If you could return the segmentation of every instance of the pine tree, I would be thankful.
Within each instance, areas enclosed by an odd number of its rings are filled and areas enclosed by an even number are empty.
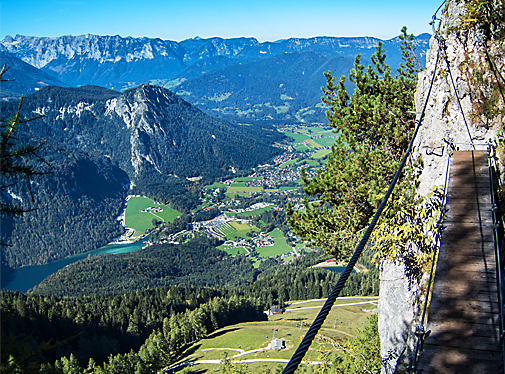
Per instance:
[[[0,203],[0,212],[2,220],[5,215],[16,215],[27,211],[20,206],[13,204],[5,198],[9,189],[19,182],[20,178],[25,178],[27,182],[27,188],[31,196],[30,180],[36,175],[47,174],[51,172],[45,171],[40,167],[40,162],[50,168],[50,165],[36,153],[45,142],[37,144],[25,143],[24,145],[16,135],[20,126],[25,123],[40,118],[40,116],[28,119],[21,119],[20,114],[23,98],[21,97],[17,111],[12,117],[6,120],[0,126],[0,172],[2,180],[0,182],[0,189],[2,200]],[[3,77],[8,69],[5,64],[0,71],[0,82],[5,82],[10,80]],[[37,161],[34,164],[33,160]]]
[[[304,190],[306,196],[303,210],[294,210],[288,204],[287,212],[289,224],[296,235],[316,246],[322,247],[325,251],[336,256],[338,261],[348,257],[381,200],[384,193],[391,181],[407,147],[415,125],[415,119],[413,114],[417,67],[413,49],[413,36],[408,34],[404,27],[401,34],[403,62],[396,75],[392,75],[391,68],[385,63],[386,55],[381,43],[377,46],[376,51],[372,56],[372,64],[366,68],[361,63],[360,55],[356,56],[354,67],[349,75],[349,79],[356,87],[351,97],[345,87],[346,78],[342,76],[337,85],[331,72],[325,73],[327,84],[322,89],[324,93],[322,100],[329,108],[326,114],[331,126],[335,128],[339,136],[323,169],[319,169],[316,177],[310,178],[302,171]],[[403,178],[398,189],[403,193],[413,197],[414,185],[411,178]]]

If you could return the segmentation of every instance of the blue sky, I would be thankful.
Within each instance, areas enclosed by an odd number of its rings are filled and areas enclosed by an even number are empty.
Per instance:
[[[121,0],[0,0],[0,39],[8,35],[45,36],[50,37],[87,34],[158,37],[164,39],[179,41],[197,36],[205,38],[216,36],[226,38],[243,36],[254,37],[261,41],[272,41],[292,37],[335,36],[371,36],[388,39],[398,35],[402,26],[407,26],[410,33],[418,34],[431,31],[429,24],[432,15],[443,1],[439,0],[406,1],[312,0],[307,1],[291,0],[145,0],[138,1]]]

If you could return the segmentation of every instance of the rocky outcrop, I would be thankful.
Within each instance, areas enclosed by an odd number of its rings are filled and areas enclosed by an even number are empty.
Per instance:
[[[264,163],[281,151],[272,144],[283,139],[284,135],[262,126],[240,126],[206,114],[167,89],[150,85],[142,85],[136,88],[120,92],[94,86],[75,88],[47,87],[25,97],[21,114],[29,118],[42,113],[44,118],[30,122],[25,126],[28,132],[65,144],[69,144],[87,152],[97,153],[110,159],[126,172],[137,186],[141,180],[161,183],[171,176],[188,177],[200,176],[211,179],[228,175],[231,166],[240,173]],[[0,104],[3,113],[16,113],[17,100]]]
[[[465,13],[465,2],[448,1],[442,15],[437,33],[431,38],[425,70],[420,73],[415,99],[418,118],[425,107],[425,115],[415,142],[414,156],[422,158],[423,168],[417,193],[423,197],[435,186],[444,185],[449,151],[453,149],[465,150],[478,149],[487,149],[489,142],[496,143],[497,129],[503,129],[503,121],[501,116],[494,113],[492,105],[503,105],[494,74],[487,59],[484,44],[484,37],[476,26],[467,30],[462,26],[462,17]],[[387,363],[383,368],[382,373],[397,373],[410,363],[415,344],[415,329],[419,323],[424,303],[423,286],[427,282],[428,274],[419,282],[410,283],[404,273],[404,265],[389,263],[382,263],[379,308],[379,331],[381,338],[381,354]],[[488,35],[487,42],[490,53],[499,69],[503,72],[505,46],[503,42]],[[434,80],[431,93],[428,98],[428,92],[434,76]]]
[[[496,140],[496,131],[504,125],[500,116],[493,117],[482,111],[494,92],[496,80],[487,60],[482,37],[474,28],[466,32],[462,31],[460,15],[464,13],[464,3],[457,3],[450,1],[441,22],[438,39],[434,37],[431,39],[426,68],[420,75],[416,95],[416,110],[421,113],[426,101],[426,114],[416,140],[414,156],[422,156],[424,167],[418,190],[419,195],[426,195],[432,187],[444,183],[448,149],[452,146],[460,150],[487,149],[487,142]],[[496,63],[503,68],[505,61],[503,57],[504,46],[503,42],[495,41],[489,44]],[[435,77],[431,96],[427,97],[429,86],[436,67],[438,72]],[[437,53],[439,57],[437,66]],[[452,81],[456,89],[456,93]]]

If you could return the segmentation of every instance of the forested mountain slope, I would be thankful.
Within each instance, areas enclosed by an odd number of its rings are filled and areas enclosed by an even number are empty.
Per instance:
[[[96,294],[114,293],[181,284],[199,286],[240,286],[252,283],[260,272],[254,268],[252,262],[244,257],[231,258],[223,251],[215,247],[221,243],[214,239],[209,239],[201,237],[186,243],[177,245],[171,244],[154,245],[139,251],[115,255],[92,257],[75,263],[46,278],[37,288],[37,293],[67,296],[86,296]]]
[[[91,250],[106,244],[124,231],[116,218],[123,209],[129,181],[128,175],[109,160],[93,153],[86,153],[58,142],[48,141],[40,150],[40,154],[51,166],[51,174],[34,177],[30,187],[33,200],[29,197],[28,184],[21,182],[8,189],[3,199],[14,199],[26,210],[36,209],[21,216],[5,216],[1,222],[1,241],[9,246],[2,246],[2,263],[14,268],[26,265],[43,264],[66,256]],[[34,143],[40,142],[41,138],[32,136],[28,139]]]
[[[22,114],[28,118],[42,113],[44,117],[26,124],[26,131],[84,151],[91,151],[110,159],[127,173],[139,192],[152,194],[154,189],[161,194],[160,198],[169,199],[171,194],[162,192],[162,186],[185,184],[188,177],[201,177],[206,181],[232,174],[232,170],[239,172],[252,168],[280,152],[277,148],[272,147],[273,143],[282,139],[282,135],[270,128],[236,125],[205,114],[170,91],[156,86],[143,85],[122,93],[94,86],[75,88],[48,87],[26,97],[23,103]],[[13,113],[18,103],[14,101],[0,106],[1,113]]]
[[[35,202],[42,216],[25,216],[16,220],[15,229],[11,229],[11,221],[2,221],[2,238],[12,246],[5,249],[4,260],[12,267],[43,263],[75,253],[80,253],[103,245],[120,231],[115,219],[123,208],[128,185],[131,180],[131,193],[141,193],[166,202],[178,210],[186,211],[197,203],[202,183],[206,183],[220,177],[240,173],[267,161],[282,150],[271,146],[275,142],[283,139],[283,135],[274,130],[257,126],[241,126],[207,115],[173,93],[160,87],[143,85],[122,93],[95,86],[86,86],[77,88],[46,87],[24,98],[21,112],[22,118],[44,117],[23,124],[23,131],[38,140],[49,139],[49,143],[41,148],[44,157],[53,166],[54,174],[48,177],[41,176],[33,187]],[[16,112],[19,102],[14,100],[0,105],[0,112],[4,120]],[[9,199],[26,196],[23,184],[17,184],[2,198]],[[200,183],[188,181],[187,177],[202,177]],[[25,199],[24,204],[32,206],[29,199]]]
[[[54,85],[65,86],[65,84],[59,80],[53,75],[47,72],[45,72],[29,64],[9,53],[0,51],[0,68],[5,64],[8,69],[2,78],[7,79],[13,79],[13,81],[5,82],[0,82],[0,99],[8,99],[17,98],[21,95],[25,95],[33,92],[33,91],[49,85]]]
[[[337,76],[345,75],[353,68],[354,58],[341,56],[328,58],[318,53],[308,51],[287,53],[245,64],[235,65],[217,69],[181,83],[176,89],[177,93],[203,110],[227,117],[243,117],[261,119],[284,119],[324,122],[324,113],[325,107],[321,105],[321,87],[325,82],[324,72],[331,71]]]

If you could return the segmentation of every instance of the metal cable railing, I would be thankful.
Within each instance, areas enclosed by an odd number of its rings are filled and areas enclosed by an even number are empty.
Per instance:
[[[419,355],[423,348],[425,338],[429,335],[430,331],[426,331],[424,324],[426,319],[427,309],[431,288],[434,282],[434,273],[436,261],[440,246],[442,226],[442,222],[444,218],[444,212],[447,201],[447,196],[448,184],[450,173],[450,161],[452,154],[452,149],[449,148],[446,166],[443,199],[440,216],[436,226],[435,242],[436,244],[433,253],[429,279],[423,311],[420,323],[416,328],[415,334],[417,338],[416,344],[412,359],[412,364],[407,369],[407,373],[412,374],[416,372]]]
[[[398,169],[383,199],[362,238],[345,269],[331,293],[297,349],[284,369],[282,374],[292,374],[297,368],[325,320],[337,298],[344,286],[367,243],[394,189],[407,162],[407,160],[412,150],[414,141],[424,118],[436,74],[440,54],[437,52],[435,67],[426,99],[411,140]]]
[[[468,135],[470,139],[470,142],[474,150],[476,149],[473,141],[472,137],[460,99],[457,90],[453,77],[451,70],[450,65],[447,54],[447,47],[443,38],[439,35],[437,35],[437,40],[439,44],[439,49],[441,48],[443,51],[444,59],[446,63],[451,83],[454,90],[454,94],[457,100],[458,105],[461,112],[466,129]]]
[[[495,158],[493,157],[494,153],[494,146],[489,142],[488,153],[488,161],[490,181],[491,195],[493,226],[494,242],[497,272],[498,299],[500,311],[500,342],[502,354],[502,368],[505,364],[505,313],[503,301],[503,284],[501,259],[500,236],[500,232],[499,232],[501,225],[498,216],[498,206],[496,202],[494,177],[495,175],[494,171],[497,167]],[[497,178],[498,184],[498,190],[500,189],[499,180]]]

